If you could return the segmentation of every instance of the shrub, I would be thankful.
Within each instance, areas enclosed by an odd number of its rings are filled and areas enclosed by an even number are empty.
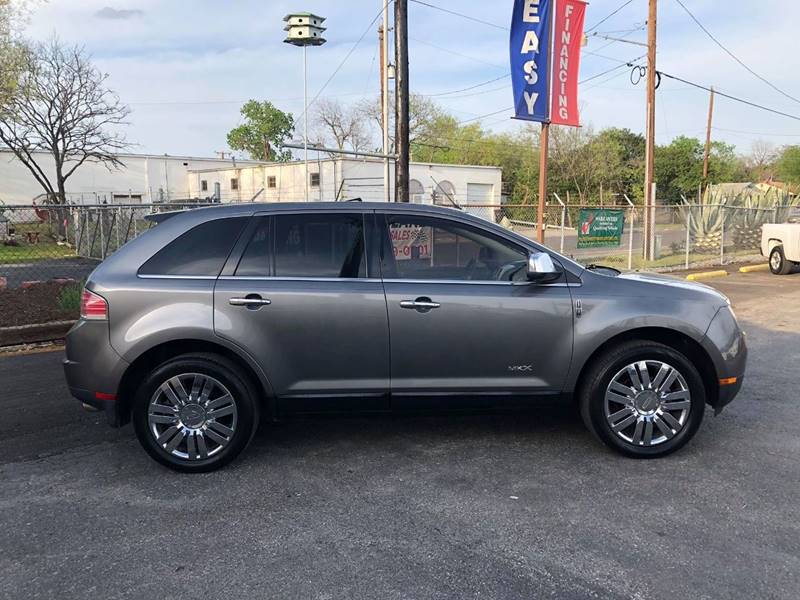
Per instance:
[[[83,282],[76,282],[64,286],[59,294],[58,301],[59,307],[63,310],[77,313],[80,309],[80,305],[83,286]]]

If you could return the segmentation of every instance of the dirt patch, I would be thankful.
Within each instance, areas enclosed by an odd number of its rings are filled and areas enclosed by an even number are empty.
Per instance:
[[[0,327],[16,326],[57,321],[77,320],[79,311],[77,307],[63,308],[58,301],[65,286],[72,286],[76,284],[66,284],[55,282],[43,282],[32,286],[27,289],[18,288],[0,291]]]

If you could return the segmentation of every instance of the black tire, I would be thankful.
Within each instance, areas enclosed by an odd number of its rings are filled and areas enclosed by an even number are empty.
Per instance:
[[[670,347],[656,342],[640,340],[623,343],[606,352],[591,365],[582,380],[578,392],[579,405],[582,418],[586,426],[600,441],[625,456],[636,458],[655,458],[667,455],[679,449],[695,435],[702,421],[705,412],[706,394],[701,376],[686,356]],[[670,438],[662,442],[648,446],[633,444],[614,432],[606,416],[606,391],[613,378],[627,366],[642,361],[659,361],[676,369],[687,385],[690,395],[688,413],[681,428]],[[653,432],[657,431],[656,425],[651,425]],[[639,415],[631,408],[631,415]],[[636,420],[630,427],[636,428]]]
[[[222,356],[208,353],[195,353],[177,356],[156,367],[147,375],[135,394],[132,410],[132,418],[135,431],[141,445],[153,459],[174,470],[184,472],[208,472],[222,467],[236,458],[245,448],[253,437],[259,422],[258,393],[248,377],[237,365]],[[148,414],[151,408],[151,402],[160,386],[168,380],[177,376],[189,377],[187,374],[199,374],[213,378],[229,390],[236,412],[234,429],[226,445],[206,458],[201,458],[198,450],[193,454],[198,458],[192,459],[175,456],[157,441]],[[188,435],[176,450],[180,451],[181,444],[188,444]]]
[[[782,247],[783,246],[775,246],[770,253],[769,261],[770,271],[776,275],[785,275],[790,274],[794,266],[793,262],[786,260]],[[773,264],[777,262],[777,267]]]

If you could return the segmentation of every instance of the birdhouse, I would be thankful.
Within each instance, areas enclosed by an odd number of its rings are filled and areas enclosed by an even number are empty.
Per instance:
[[[316,45],[323,45],[326,41],[322,36],[326,28],[322,26],[326,18],[306,12],[304,13],[296,13],[290,14],[284,17],[286,24],[283,30],[287,31],[287,38],[283,41],[297,46]]]

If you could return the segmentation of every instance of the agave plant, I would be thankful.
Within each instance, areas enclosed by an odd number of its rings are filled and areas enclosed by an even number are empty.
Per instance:
[[[771,203],[766,206],[774,210],[774,222],[779,223],[783,223],[787,221],[793,208],[800,206],[800,196],[793,195],[783,190],[776,190]]]
[[[721,199],[715,203],[710,202],[711,195],[704,195],[703,200],[700,204],[690,204],[684,200],[680,210],[682,217],[689,225],[689,229],[694,249],[699,252],[713,252],[719,249],[722,239],[725,225],[730,216],[725,199]]]
[[[731,219],[734,245],[738,248],[759,248],[760,242],[762,225],[772,217],[773,212],[764,206],[765,196],[748,196],[741,205],[731,208]]]
[[[734,244],[740,248],[758,248],[760,243],[761,227],[766,222],[786,222],[793,207],[800,205],[800,198],[775,187],[764,189],[751,185],[733,194],[727,195],[710,185],[703,195],[701,204],[692,206],[695,211],[691,213],[692,220],[698,219],[697,225],[690,225],[697,249],[701,251],[719,248],[723,223],[731,233]],[[715,207],[724,214],[718,215],[715,210],[706,210],[711,207]]]

